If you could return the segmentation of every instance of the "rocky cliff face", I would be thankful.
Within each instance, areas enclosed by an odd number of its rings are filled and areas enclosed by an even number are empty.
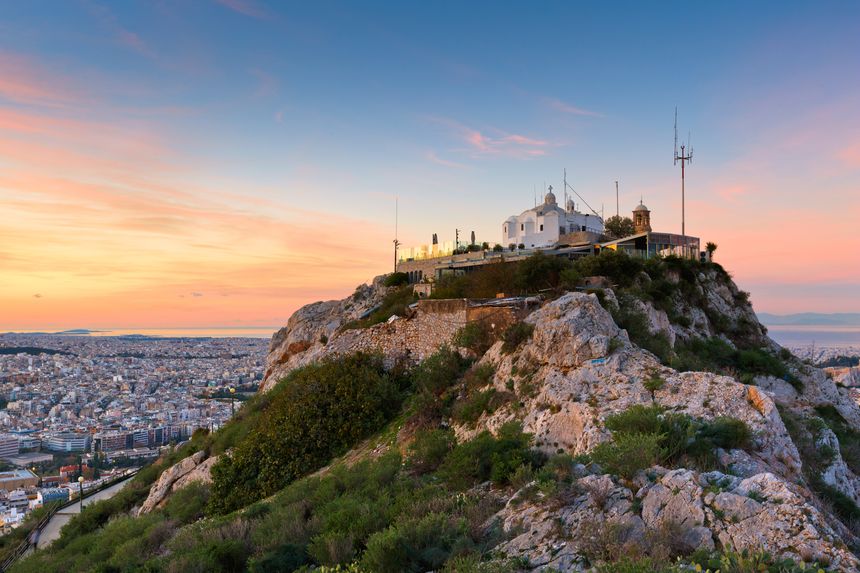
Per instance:
[[[470,439],[484,429],[496,430],[510,420],[521,420],[525,430],[535,436],[536,446],[548,454],[564,451],[574,454],[586,453],[611,436],[603,420],[636,404],[655,404],[705,420],[725,415],[742,420],[754,431],[754,444],[751,450],[718,451],[723,471],[704,474],[683,467],[671,470],[655,467],[633,487],[621,484],[609,475],[584,476],[577,483],[581,495],[558,506],[558,500],[523,501],[515,496],[499,515],[509,532],[519,533],[501,548],[509,554],[527,556],[539,569],[579,570],[584,562],[582,545],[596,526],[611,526],[632,543],[647,543],[647,534],[666,526],[680,526],[687,549],[720,546],[766,550],[801,560],[828,558],[837,569],[852,570],[859,566],[855,556],[845,548],[842,540],[854,541],[853,535],[812,494],[802,476],[802,459],[776,407],[777,401],[801,414],[816,406],[830,404],[853,423],[860,411],[840,393],[831,380],[813,369],[795,371],[805,384],[803,393],[772,392],[762,387],[742,384],[733,378],[704,372],[677,372],[661,364],[656,357],[630,343],[627,333],[618,327],[593,294],[569,293],[537,310],[525,320],[534,326],[532,339],[508,355],[497,342],[481,360],[495,370],[491,385],[499,392],[514,390],[516,400],[471,424],[454,427],[460,440]],[[825,446],[833,453],[831,467],[821,468],[824,481],[856,500],[860,490],[858,479],[840,457],[838,440],[831,430],[820,432],[817,447]],[[599,487],[603,504],[596,508],[591,490]],[[646,389],[646,381],[661,379],[660,388]]]
[[[212,465],[217,461],[217,456],[207,458],[205,452],[199,451],[177,463],[164,471],[156,482],[151,488],[148,496],[138,511],[138,515],[142,515],[162,506],[171,493],[188,485],[193,482],[208,483],[212,481],[210,473]]]
[[[318,359],[325,354],[328,341],[334,338],[341,326],[360,317],[380,304],[389,290],[383,283],[385,276],[378,276],[369,284],[360,284],[352,295],[342,300],[322,301],[306,305],[295,312],[290,318],[286,326],[282,328],[274,335],[270,344],[262,390],[267,391],[279,380],[285,376],[290,370]]]
[[[534,436],[534,446],[547,454],[585,454],[612,438],[604,420],[635,405],[653,404],[706,421],[725,416],[741,420],[753,431],[751,448],[717,450],[721,471],[702,472],[692,468],[654,466],[628,481],[579,465],[571,488],[562,495],[543,492],[532,482],[508,497],[505,507],[494,517],[507,535],[496,549],[501,555],[525,557],[531,570],[580,571],[599,548],[595,540],[613,537],[616,542],[645,549],[660,535],[684,551],[725,547],[766,551],[804,561],[823,561],[836,570],[855,571],[860,564],[847,545],[857,547],[858,538],[810,488],[809,475],[817,476],[824,484],[850,499],[860,502],[860,479],[845,460],[837,434],[816,418],[822,410],[835,412],[848,427],[860,430],[856,372],[852,370],[825,373],[782,353],[794,383],[772,376],[756,376],[744,384],[734,376],[703,372],[679,372],[663,364],[658,357],[634,344],[609,311],[625,294],[604,289],[601,302],[595,294],[569,293],[542,305],[524,320],[534,327],[530,338],[508,354],[497,341],[478,362],[494,372],[486,387],[511,398],[473,423],[451,424],[459,440],[469,440],[485,429],[494,432],[513,419]],[[299,310],[272,339],[263,390],[269,389],[290,370],[326,356],[364,350],[373,343],[395,360],[407,335],[408,321],[396,321],[361,330],[341,330],[342,326],[376,307],[388,292],[379,277],[344,300],[315,303]],[[623,301],[644,316],[652,336],[663,336],[672,347],[698,339],[719,338],[732,348],[744,344],[767,348],[775,356],[782,351],[758,322],[744,294],[716,271],[700,272],[686,296],[678,289],[661,309],[646,300]],[[189,458],[171,469],[155,484],[141,513],[159,506],[168,494],[197,476],[204,480],[214,460]],[[796,442],[786,424],[804,423],[810,443]],[[809,449],[828,454],[809,459]]]

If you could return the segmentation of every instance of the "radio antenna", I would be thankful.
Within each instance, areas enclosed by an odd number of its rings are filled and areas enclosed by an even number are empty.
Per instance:
[[[682,246],[686,257],[687,251],[687,245],[685,229],[685,167],[686,163],[692,163],[693,153],[692,147],[689,143],[691,138],[688,131],[688,140],[686,144],[683,141],[680,146],[680,155],[678,151],[677,122],[677,105],[675,111],[674,138],[675,142],[674,159],[674,165],[680,160],[681,166],[682,215]]]
[[[397,272],[398,260],[398,254],[400,243],[398,239],[399,208],[399,199],[396,195],[395,200],[395,237],[393,242],[394,248],[394,272]]]

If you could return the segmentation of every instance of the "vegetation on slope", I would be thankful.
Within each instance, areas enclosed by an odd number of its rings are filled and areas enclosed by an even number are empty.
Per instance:
[[[768,375],[784,379],[801,391],[800,381],[792,375],[785,362],[791,355],[776,356],[766,349],[757,324],[749,317],[733,322],[712,308],[704,292],[700,276],[706,273],[725,286],[731,285],[730,275],[716,263],[670,257],[642,260],[619,252],[606,250],[598,256],[571,260],[538,253],[521,262],[488,265],[474,272],[459,276],[447,276],[440,281],[432,296],[436,298],[493,298],[499,291],[511,295],[545,294],[551,296],[582,287],[583,277],[604,276],[613,286],[618,304],[612,303],[599,288],[592,290],[611,314],[618,325],[625,329],[634,343],[656,355],[663,363],[680,371],[701,370],[733,375],[750,384],[755,376]],[[678,340],[673,348],[664,334],[650,332],[647,318],[641,309],[639,302],[646,302],[665,312],[671,323],[683,327],[691,327],[690,317],[677,310],[685,305],[702,309],[717,335],[707,339],[694,338],[689,341]],[[480,354],[495,340],[481,323],[474,323],[458,342]],[[733,304],[749,308],[752,316],[748,293],[735,290]]]
[[[250,571],[254,572],[287,571],[352,564],[353,570],[373,572],[418,571],[515,571],[515,562],[484,563],[489,549],[500,541],[501,530],[486,523],[515,489],[532,482],[525,495],[559,496],[561,500],[574,485],[573,460],[564,454],[547,459],[530,448],[531,438],[514,422],[501,427],[496,437],[485,431],[469,442],[457,444],[451,432],[439,423],[450,415],[466,416],[459,406],[488,382],[493,371],[472,364],[445,348],[409,373],[385,374],[378,357],[359,354],[297,369],[271,392],[246,404],[232,423],[215,434],[198,433],[184,451],[234,449],[235,455],[216,465],[212,487],[197,484],[170,497],[166,507],[138,519],[123,514],[146,493],[137,486],[132,493],[89,508],[66,528],[60,541],[16,565],[15,572],[116,571]],[[709,448],[742,446],[749,437],[745,426],[729,419],[706,423],[651,407],[636,407],[611,419],[608,424],[617,437],[625,433],[658,435],[664,464],[693,456],[706,457]],[[387,423],[409,393],[406,424],[418,431],[404,459],[396,451],[351,467],[339,464],[322,476],[300,478]],[[611,455],[600,461],[611,467]],[[157,470],[143,481],[151,484]]]
[[[212,469],[213,487],[210,509],[216,513],[225,513],[277,492],[290,482],[324,465],[333,457],[343,453],[362,439],[379,430],[399,410],[406,379],[384,369],[381,356],[358,354],[344,358],[327,360],[294,371],[271,392],[264,410],[255,418],[244,439],[238,442],[231,455],[222,456]]]

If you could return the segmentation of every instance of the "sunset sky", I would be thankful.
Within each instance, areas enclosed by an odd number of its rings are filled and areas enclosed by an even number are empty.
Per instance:
[[[673,111],[677,104],[683,138],[690,129],[696,154],[687,178],[687,233],[718,244],[717,258],[751,294],[756,310],[774,313],[860,311],[860,2],[531,2],[265,2],[257,0],[102,2],[94,0],[33,1],[0,3],[0,330],[87,328],[282,325],[298,305],[348,295],[359,283],[391,270],[395,196],[399,197],[399,235],[405,246],[453,238],[455,228],[476,232],[479,241],[500,241],[502,220],[531,207],[546,183],[560,190],[562,174],[595,208],[615,212],[614,180],[620,180],[622,213],[628,214],[643,196],[656,231],[680,232],[680,172],[672,163]]]

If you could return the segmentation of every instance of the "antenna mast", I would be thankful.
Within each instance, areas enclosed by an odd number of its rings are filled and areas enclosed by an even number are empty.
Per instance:
[[[568,206],[567,205],[567,191],[566,172],[566,168],[564,168],[563,183],[564,198],[564,202],[563,205],[565,210],[567,210]]]
[[[677,105],[675,111],[674,136],[674,164],[681,161],[681,175],[682,207],[682,246],[686,257],[687,251],[687,245],[685,229],[685,165],[687,162],[692,163],[693,150],[690,144],[690,136],[688,133],[688,140],[686,145],[682,142],[679,155],[678,148],[677,125]]]
[[[399,199],[396,195],[395,200],[395,238],[393,242],[394,246],[394,272],[397,272],[398,260],[398,254],[400,243],[398,239],[398,234],[399,204]]]
[[[619,195],[619,191],[618,180],[615,181],[616,195],[616,217],[620,217],[620,210]]]

